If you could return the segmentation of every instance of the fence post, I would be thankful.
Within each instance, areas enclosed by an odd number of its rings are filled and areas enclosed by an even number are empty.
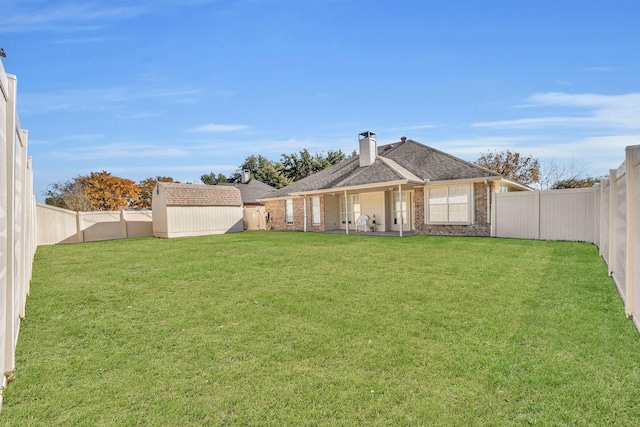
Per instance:
[[[6,150],[5,165],[7,202],[6,217],[7,226],[6,231],[6,248],[1,248],[6,254],[6,301],[4,314],[6,323],[4,354],[0,356],[4,358],[3,367],[5,371],[12,371],[15,367],[16,330],[15,326],[16,318],[14,298],[16,280],[15,261],[15,225],[16,221],[15,214],[15,173],[16,117],[16,77],[7,74],[8,87],[7,91],[6,120],[5,124],[6,138]],[[3,377],[5,372],[0,373]]]
[[[634,183],[635,179],[633,147],[626,147],[626,178],[627,182],[626,195],[627,208],[626,213],[626,270],[625,279],[626,291],[625,310],[626,314],[630,319],[633,315],[634,299],[634,288],[633,284],[634,280],[634,237],[633,233],[634,229]]]
[[[125,214],[125,210],[121,208],[120,213],[120,214],[121,234],[124,239],[128,238],[128,232]]]
[[[535,205],[534,211],[535,217],[535,221],[536,231],[535,240],[540,240],[541,232],[541,208],[540,204],[541,198],[541,191],[539,190],[534,191],[535,197],[534,205]]]
[[[77,235],[77,239],[78,243],[84,243],[83,225],[82,212],[78,211],[77,211],[76,215]]]
[[[609,276],[613,276],[613,267],[615,264],[615,240],[616,242],[615,233],[615,207],[616,187],[617,169],[610,169],[609,182],[610,180],[609,193],[609,262],[608,264]]]
[[[600,242],[599,253],[604,259],[605,255],[601,244],[605,241],[609,242],[609,240],[605,238],[606,234],[605,225],[607,225],[604,220],[605,218],[605,204],[604,200],[605,190],[605,181],[601,179],[600,186],[600,225],[599,229],[600,237]]]

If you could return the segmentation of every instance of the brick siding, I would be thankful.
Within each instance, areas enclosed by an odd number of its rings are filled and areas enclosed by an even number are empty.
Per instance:
[[[286,224],[286,200],[268,201],[265,204],[265,209],[269,214],[269,224],[271,230],[284,231],[304,231],[304,200],[301,198],[293,198],[293,224]],[[312,199],[308,196],[306,205],[307,209],[307,230],[313,232],[325,232],[325,201],[323,196],[320,196],[320,225],[312,225]]]
[[[474,224],[470,225],[443,225],[425,224],[425,188],[416,188],[414,197],[415,203],[415,215],[416,233],[430,235],[444,235],[475,236],[488,237],[491,233],[491,226],[487,208],[491,201],[487,199],[487,184],[481,183],[474,183],[473,194],[474,192]]]

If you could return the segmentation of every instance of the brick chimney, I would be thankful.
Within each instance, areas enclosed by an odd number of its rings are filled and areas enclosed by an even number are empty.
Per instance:
[[[374,163],[377,156],[377,145],[376,134],[370,131],[366,131],[359,134],[359,155],[360,167],[365,167],[369,166]]]

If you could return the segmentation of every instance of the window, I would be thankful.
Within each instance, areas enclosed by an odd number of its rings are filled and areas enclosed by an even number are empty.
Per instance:
[[[346,224],[349,221],[348,216],[349,213],[347,200],[345,196],[341,196],[340,201],[341,199],[341,218],[342,224]]]
[[[312,197],[312,225],[320,225],[321,220],[320,209],[320,197],[318,196],[314,196],[316,197]]]
[[[357,221],[361,214],[360,197],[359,195],[354,195],[353,197],[352,195],[353,213],[353,222]]]
[[[294,221],[293,212],[293,200],[291,199],[287,199],[286,201],[285,210],[286,224],[289,225],[293,225]]]
[[[471,189],[470,185],[462,185],[456,186],[433,188],[428,189],[427,215],[428,223],[470,223]]]

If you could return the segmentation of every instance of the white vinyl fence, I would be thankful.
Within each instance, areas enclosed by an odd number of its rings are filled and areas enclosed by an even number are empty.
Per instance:
[[[33,195],[31,160],[27,155],[28,134],[21,127],[16,110],[17,80],[15,76],[6,74],[0,60],[0,371],[2,378],[0,389],[0,410],[2,406],[2,395],[15,372],[15,352],[21,320],[25,315],[25,304],[29,289],[33,259],[36,249],[35,222],[35,199]]]
[[[153,237],[153,225],[152,214],[151,210],[129,211],[112,211],[76,212],[37,203],[37,223],[38,245],[48,245],[66,243],[77,243],[130,238],[137,237]]]
[[[608,178],[591,188],[527,192],[494,193],[492,203],[492,235],[496,237],[553,240],[583,241],[596,244],[601,255],[607,263],[610,274],[624,303],[626,315],[632,319],[640,331],[640,150],[640,145],[626,148],[625,160],[618,169],[612,169]]]

